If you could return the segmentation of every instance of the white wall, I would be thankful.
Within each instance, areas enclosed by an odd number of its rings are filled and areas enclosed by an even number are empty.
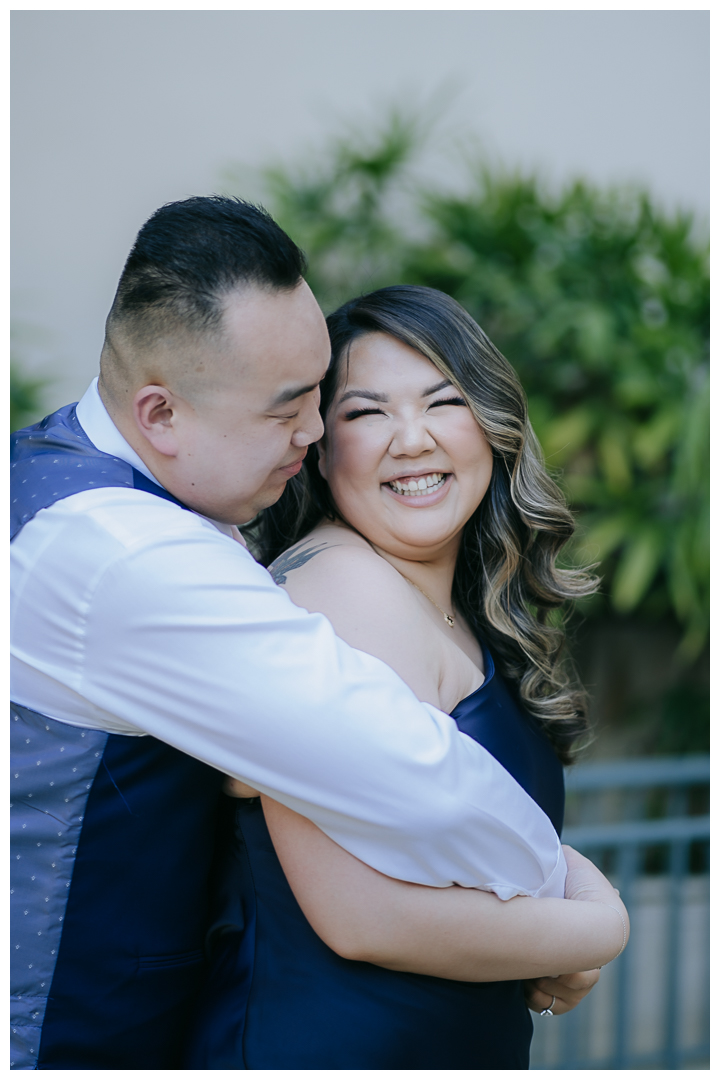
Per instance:
[[[555,181],[579,173],[598,181],[647,182],[666,205],[692,208],[704,218],[709,206],[709,16],[703,11],[354,11],[18,11],[13,13],[13,301],[20,359],[57,377],[51,404],[77,397],[95,373],[105,318],[122,265],[139,226],[164,201],[220,190],[222,169],[233,161],[257,168],[271,159],[291,160],[310,143],[317,145],[346,118],[372,120],[388,101],[427,102],[444,86],[456,91],[436,132],[428,167],[458,182],[460,155],[450,151],[459,134],[470,147],[477,140],[495,160],[537,167]],[[249,195],[258,195],[249,178]]]

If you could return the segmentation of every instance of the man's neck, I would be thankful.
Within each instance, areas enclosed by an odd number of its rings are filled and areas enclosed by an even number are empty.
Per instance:
[[[160,487],[165,487],[151,471],[136,451],[130,444],[110,414],[101,396],[96,378],[91,384],[83,397],[78,403],[76,411],[79,423],[94,446],[102,452],[125,461]],[[215,520],[205,515],[199,515],[213,524],[217,529],[246,546],[244,541],[236,527]]]
[[[97,449],[127,462],[149,479],[160,486],[164,486],[156,477],[140,455],[127,439],[107,408],[100,391],[96,378],[79,402],[76,410],[79,422],[90,440]]]

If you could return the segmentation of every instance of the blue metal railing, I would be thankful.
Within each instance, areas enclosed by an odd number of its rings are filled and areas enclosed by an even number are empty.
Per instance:
[[[707,894],[709,830],[709,756],[689,755],[684,757],[631,760],[582,765],[567,771],[568,813],[562,840],[595,861],[619,889],[629,911],[632,927],[630,942],[621,957],[603,971],[600,984],[577,1009],[563,1017],[536,1021],[530,1068],[585,1069],[680,1068],[709,1061],[709,940]]]

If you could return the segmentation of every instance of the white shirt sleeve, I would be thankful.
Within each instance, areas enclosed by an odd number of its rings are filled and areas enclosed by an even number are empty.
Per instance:
[[[485,749],[461,733],[451,718],[417,699],[389,666],[339,641],[325,617],[299,609],[243,547],[197,516],[145,492],[117,488],[80,493],[39,512],[12,544],[14,700],[58,720],[128,734],[149,734],[252,785],[311,819],[344,848],[387,875],[437,887],[454,883],[496,892],[499,897],[563,895],[565,863],[557,836],[547,816]]]

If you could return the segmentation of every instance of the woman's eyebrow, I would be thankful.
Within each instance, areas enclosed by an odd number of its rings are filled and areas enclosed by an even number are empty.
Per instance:
[[[337,404],[339,405],[350,398],[357,397],[379,402],[385,403],[389,400],[387,395],[375,391],[365,390],[357,390],[353,389],[345,392],[338,400]]]
[[[426,389],[421,396],[426,397],[435,393],[452,385],[451,381],[449,379],[445,379],[440,382]]]
[[[357,397],[379,402],[387,403],[389,399],[387,395],[379,392],[360,389],[353,389],[347,391],[340,396],[337,403],[339,405],[350,398]],[[424,390],[421,395],[423,397],[431,396],[433,394],[452,385],[450,379],[445,379],[440,382]]]

